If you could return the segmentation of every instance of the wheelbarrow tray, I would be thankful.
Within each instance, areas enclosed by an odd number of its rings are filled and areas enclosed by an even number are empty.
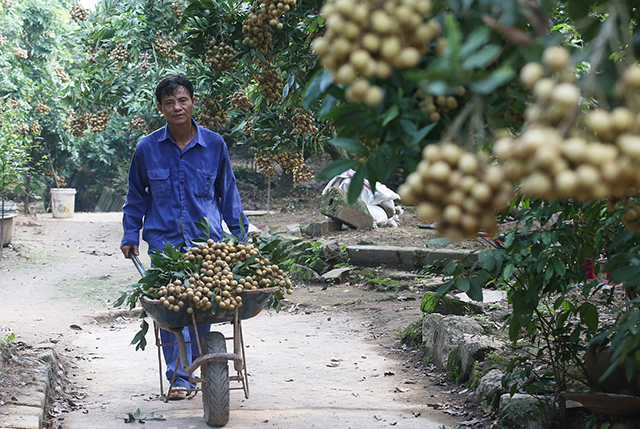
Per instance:
[[[177,312],[169,310],[161,304],[159,300],[143,296],[139,299],[147,315],[153,319],[159,327],[166,330],[177,329],[193,325],[192,315],[187,312],[187,305]],[[271,287],[262,289],[246,290],[240,295],[243,299],[241,307],[237,309],[237,316],[239,320],[249,319],[259,314],[266,305],[272,293],[278,290],[278,287]],[[231,322],[235,320],[236,316],[236,310],[223,309],[217,306],[215,313],[208,310],[194,309],[195,325],[213,324]]]

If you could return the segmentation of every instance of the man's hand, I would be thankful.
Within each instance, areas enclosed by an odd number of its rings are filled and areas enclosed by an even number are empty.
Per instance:
[[[137,245],[126,245],[121,247],[121,250],[126,259],[131,259],[130,253],[131,254],[132,253],[137,256],[139,256],[139,246]]]

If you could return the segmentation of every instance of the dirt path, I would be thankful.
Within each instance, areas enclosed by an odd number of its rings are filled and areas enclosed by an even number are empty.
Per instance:
[[[120,317],[113,319],[102,318],[121,288],[135,282],[138,276],[132,264],[119,254],[120,218],[119,213],[95,214],[77,213],[72,219],[53,219],[48,215],[17,218],[13,241],[15,250],[7,250],[0,266],[0,292],[3,296],[0,323],[3,330],[19,333],[23,341],[32,344],[45,341],[57,342],[56,350],[66,363],[72,391],[82,407],[64,415],[63,428],[106,428],[131,427],[123,418],[137,410],[162,414],[166,420],[146,422],[150,426],[160,428],[206,428],[202,416],[202,400],[200,395],[191,400],[162,403],[159,399],[158,360],[151,333],[147,337],[150,344],[143,353],[128,345],[138,329],[139,320]],[[387,352],[398,323],[392,320],[399,307],[368,301],[362,291],[335,288],[317,303],[321,288],[301,288],[294,295],[295,311],[265,312],[243,323],[251,396],[246,401],[241,391],[231,391],[231,418],[227,427],[238,428],[267,427],[369,428],[380,427],[426,428],[453,427],[456,423],[451,417],[428,406],[441,401],[438,390],[421,373]],[[330,296],[339,296],[341,305],[330,304]],[[229,334],[230,326],[224,325],[218,329]]]

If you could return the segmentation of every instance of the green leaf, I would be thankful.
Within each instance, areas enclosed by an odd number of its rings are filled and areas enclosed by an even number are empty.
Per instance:
[[[323,70],[318,71],[314,77],[310,81],[304,93],[304,103],[305,109],[309,109],[312,104],[321,97],[321,96],[333,82],[333,77],[332,72],[326,69],[321,69]]]
[[[586,325],[589,330],[593,331],[597,330],[598,326],[598,311],[595,305],[588,302],[584,302],[580,307],[580,318],[582,322]]]
[[[352,153],[356,153],[363,154],[367,152],[367,149],[360,143],[358,139],[344,138],[334,138],[330,140],[329,139],[329,143],[335,146],[344,148],[347,152]]]
[[[559,259],[556,258],[552,260],[553,270],[560,276],[564,276],[566,272],[566,267],[564,263]]]
[[[399,109],[397,105],[393,105],[386,113],[383,118],[382,126],[385,126],[399,115]]]
[[[467,292],[467,296],[473,300],[477,302],[482,302],[483,300],[483,294],[481,285],[479,282],[471,280],[469,289]]]
[[[328,180],[346,171],[359,165],[359,163],[357,160],[349,159],[341,159],[332,162],[325,167],[316,177],[317,180]]]
[[[413,136],[412,144],[419,144],[433,129],[437,124],[436,123],[432,123],[417,131]]]
[[[503,67],[503,68],[496,70],[487,77],[471,83],[470,88],[475,92],[482,94],[488,94],[510,81],[514,78],[515,74],[514,70],[510,67]]]
[[[462,68],[465,70],[482,69],[495,60],[501,52],[502,48],[497,45],[487,45],[479,51],[472,54],[465,58],[462,64]]]
[[[349,184],[347,195],[347,199],[349,204],[353,204],[359,197],[363,188],[364,182],[364,168],[361,168],[356,171]]]
[[[464,292],[468,292],[470,290],[471,286],[469,279],[465,278],[459,278],[455,281],[455,285],[460,291]]]
[[[504,280],[509,280],[513,274],[515,270],[515,266],[514,263],[510,263],[505,266],[502,277],[503,277]]]
[[[136,352],[139,349],[145,350],[146,345],[147,343],[145,337],[149,327],[148,323],[144,320],[143,320],[140,326],[140,331],[138,331],[134,337],[134,338],[131,343],[131,345],[137,344],[136,348]]]
[[[466,40],[460,51],[461,58],[466,58],[471,55],[484,45],[490,40],[490,31],[488,27],[484,26],[480,26],[467,36]]]

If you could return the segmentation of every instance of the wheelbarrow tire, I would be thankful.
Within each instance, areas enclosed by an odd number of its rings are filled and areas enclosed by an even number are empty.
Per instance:
[[[228,361],[224,360],[205,363],[202,367],[203,389],[202,388],[203,398],[204,417],[207,425],[219,427],[226,425],[229,419],[230,410],[229,393],[230,389],[229,384],[229,378]],[[206,354],[227,353],[225,336],[219,332],[208,332],[203,337],[203,344]]]

